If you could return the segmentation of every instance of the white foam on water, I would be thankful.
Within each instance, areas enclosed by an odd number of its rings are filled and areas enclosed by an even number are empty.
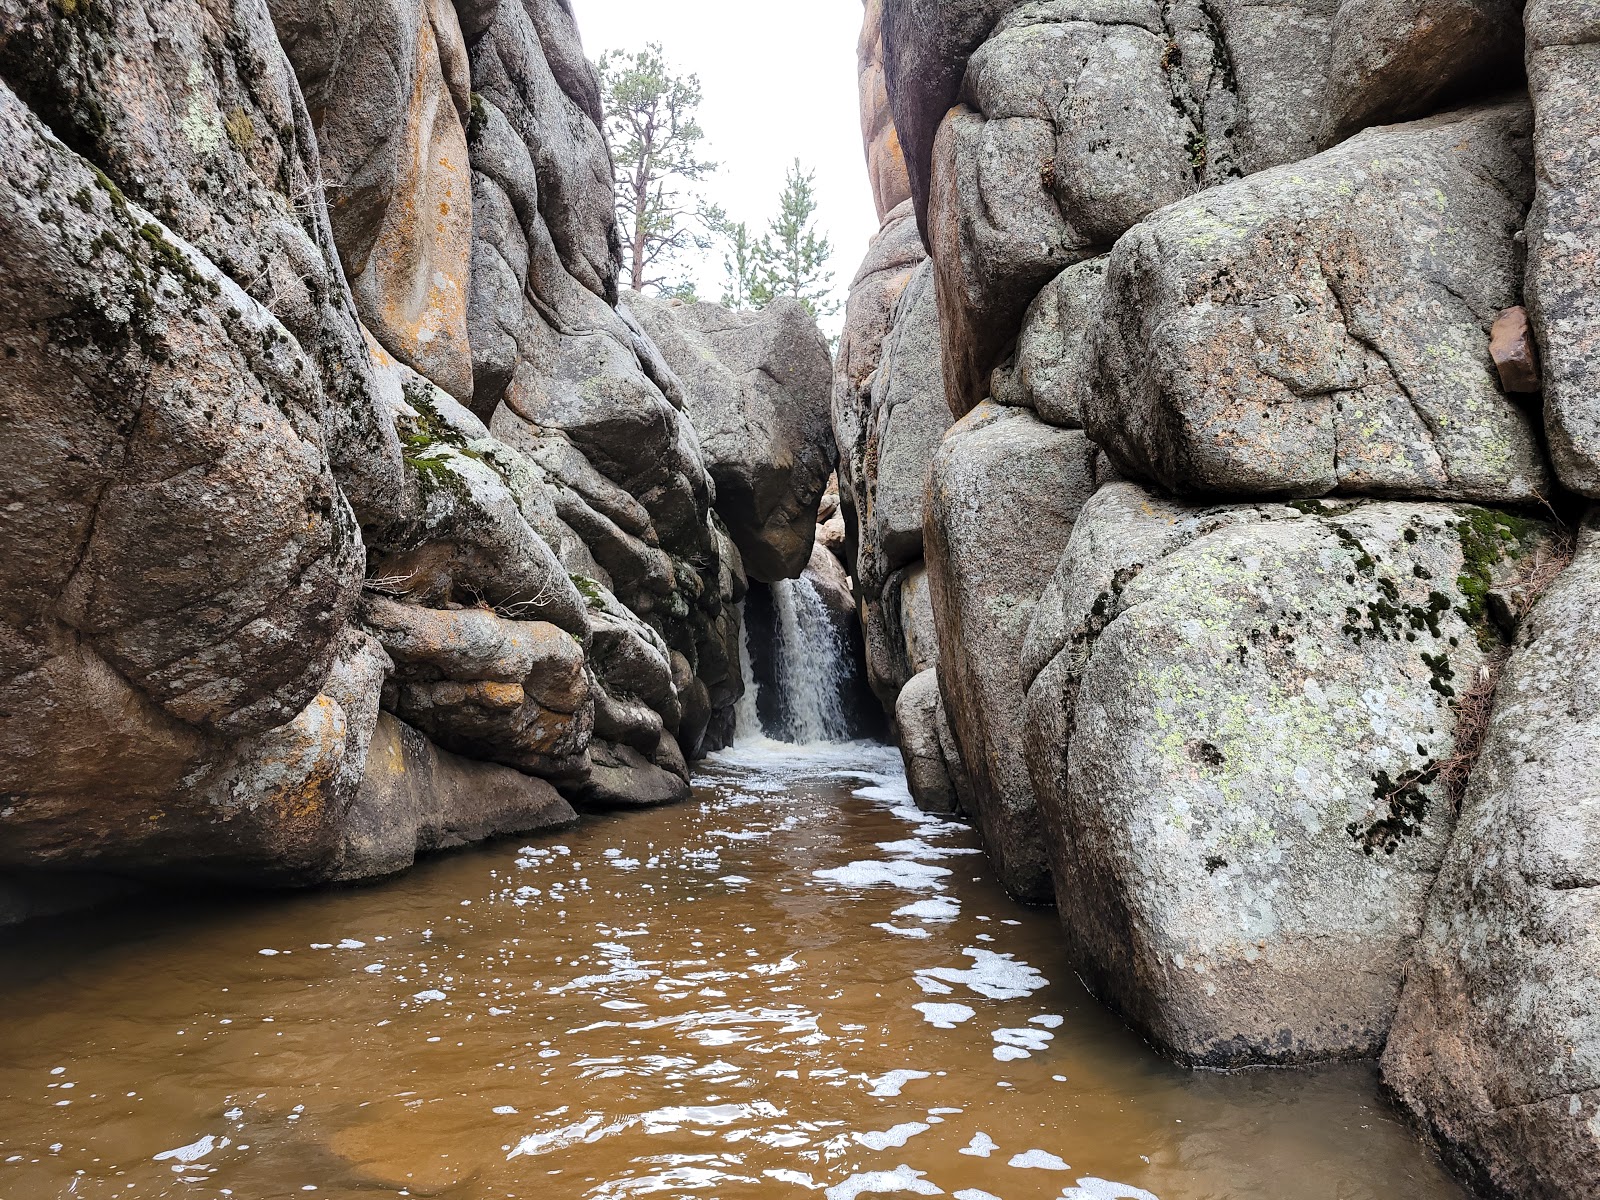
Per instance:
[[[938,1028],[953,1029],[976,1015],[976,1010],[966,1005],[957,1003],[921,1002],[912,1006],[915,1010],[920,1012],[926,1022]]]
[[[892,1171],[880,1171],[857,1174],[826,1190],[826,1200],[855,1200],[864,1194],[879,1194],[933,1196],[945,1194],[943,1190],[924,1178],[924,1174],[903,1164]]]
[[[970,847],[934,847],[919,837],[886,842],[877,843],[877,848],[887,853],[905,855],[915,858],[938,858],[956,856],[982,854],[981,849]]]
[[[898,1097],[905,1084],[912,1081],[931,1077],[930,1072],[904,1069],[897,1069],[875,1078],[869,1078],[866,1082],[872,1086],[869,1095],[876,1097]]]
[[[917,939],[926,939],[932,936],[927,929],[919,927],[899,927],[887,922],[874,923],[873,927],[899,936]]]
[[[1032,1149],[1015,1155],[1008,1161],[1008,1166],[1019,1169],[1040,1169],[1056,1171],[1070,1170],[1070,1166],[1059,1157],[1046,1151],[1038,1149]]]
[[[996,952],[968,946],[962,953],[974,960],[972,968],[964,969],[943,967],[923,969],[917,972],[918,979],[925,977],[965,986],[977,994],[993,999],[1020,999],[1047,985],[1049,980],[1029,964],[1017,961],[1013,954]]]
[[[1064,1023],[1064,1017],[1057,1015],[1038,1015],[1030,1018],[1030,1023],[1049,1029],[1059,1029]]]
[[[961,909],[960,902],[951,897],[941,896],[917,901],[894,910],[892,915],[896,917],[908,917],[925,921],[950,921],[959,916]]]
[[[891,1148],[903,1148],[911,1138],[932,1128],[930,1124],[922,1122],[906,1122],[894,1126],[886,1131],[855,1133],[851,1135],[854,1141],[867,1148],[880,1151]]]
[[[447,997],[445,993],[436,989],[431,989],[414,994],[412,999],[420,1003],[426,1003],[438,1001],[445,1001]]]
[[[976,1157],[987,1158],[999,1147],[986,1133],[978,1132],[967,1146],[959,1150],[960,1154]]]
[[[990,1193],[977,1189],[962,1189],[954,1194],[954,1200],[1001,1200]]]
[[[844,866],[817,870],[812,873],[814,878],[855,888],[867,888],[875,886],[890,886],[910,890],[934,889],[943,888],[942,879],[952,874],[949,869],[911,861],[858,860]]]
[[[1069,1188],[1062,1192],[1058,1200],[1160,1200],[1153,1193],[1133,1186],[1111,1182],[1096,1177],[1078,1178],[1076,1187]]]
[[[153,1156],[153,1161],[174,1161],[184,1164],[192,1164],[207,1156],[217,1149],[231,1145],[230,1138],[207,1135],[188,1145],[158,1153]]]

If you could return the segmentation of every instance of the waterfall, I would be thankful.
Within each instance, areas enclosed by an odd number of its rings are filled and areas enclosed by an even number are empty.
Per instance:
[[[748,625],[745,619],[745,605],[741,602],[738,606],[738,618],[740,630],[739,660],[743,686],[743,691],[735,710],[734,744],[744,744],[761,740],[764,736],[758,705],[759,686],[755,677],[750,649],[750,638]]]
[[[799,744],[847,741],[851,735],[844,709],[844,697],[848,676],[848,651],[811,580],[803,578],[775,583],[771,588],[777,623],[777,677],[782,699],[787,739]]]

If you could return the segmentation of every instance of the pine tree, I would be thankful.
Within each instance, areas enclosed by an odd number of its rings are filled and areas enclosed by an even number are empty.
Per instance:
[[[798,300],[818,319],[838,313],[841,304],[831,297],[834,274],[826,269],[834,250],[829,239],[815,228],[814,220],[817,204],[814,189],[815,173],[805,171],[797,158],[788,173],[777,216],[772,220],[759,248],[760,271],[750,300],[758,308],[781,296]]]
[[[760,241],[753,236],[745,222],[732,222],[719,213],[713,231],[722,239],[725,249],[723,262],[725,275],[724,290],[720,301],[723,306],[737,311],[757,307],[757,295],[761,292],[765,262]]]
[[[703,231],[703,204],[687,185],[702,181],[716,171],[718,165],[698,157],[705,136],[696,115],[703,96],[698,76],[673,74],[659,43],[651,43],[635,54],[610,51],[597,64],[604,100],[607,137],[612,150],[618,217],[624,243],[624,266],[633,289],[674,290],[667,274],[676,257],[691,248],[706,249],[711,244]]]

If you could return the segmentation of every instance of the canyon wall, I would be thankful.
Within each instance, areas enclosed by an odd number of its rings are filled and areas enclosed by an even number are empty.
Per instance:
[[[1087,984],[1152,1042],[1185,1064],[1232,1068],[1381,1055],[1386,1085],[1484,1194],[1574,1198],[1600,1192],[1600,966],[1595,883],[1600,786],[1586,758],[1600,710],[1592,517],[1600,408],[1600,10],[1591,4],[1349,0],[1270,6],[1239,1],[887,0],[867,6],[862,59],[863,128],[883,226],[854,282],[832,397],[846,535],[876,692],[894,715],[912,789],[926,809],[969,816],[1013,895],[1058,906],[1066,952]]]
[[[0,863],[8,917],[61,907],[64,893],[101,894],[95,876],[298,886],[402,871],[420,853],[575,819],[575,811],[668,803],[689,795],[687,759],[728,742],[740,691],[738,606],[748,581],[797,577],[811,560],[817,508],[834,461],[827,411],[831,359],[815,324],[795,305],[755,315],[663,306],[618,294],[618,235],[598,85],[565,0],[242,0],[221,6],[196,0],[0,2],[0,142],[3,395],[14,461],[1,487]]]

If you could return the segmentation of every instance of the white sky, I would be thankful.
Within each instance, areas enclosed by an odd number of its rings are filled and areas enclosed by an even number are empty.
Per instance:
[[[760,231],[774,212],[788,166],[797,155],[816,175],[819,226],[832,238],[834,283],[840,300],[878,226],[860,137],[855,51],[863,14],[863,0],[572,0],[587,54],[593,60],[609,49],[634,50],[658,40],[669,62],[680,71],[699,75],[704,95],[700,120],[708,135],[708,155],[723,167],[702,189],[709,200]],[[695,273],[702,296],[717,300],[723,284],[720,252]],[[842,317],[826,323],[836,330]]]

